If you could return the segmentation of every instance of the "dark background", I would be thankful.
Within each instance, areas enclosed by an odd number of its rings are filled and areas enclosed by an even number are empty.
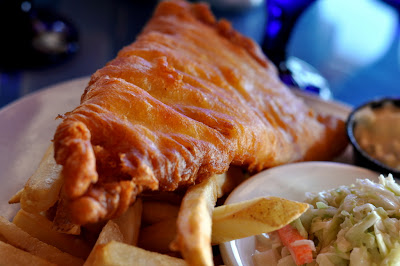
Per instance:
[[[371,98],[399,94],[400,73],[399,68],[400,57],[398,21],[399,17],[396,9],[381,1],[320,0],[309,8],[301,17],[293,33],[288,46],[288,53],[307,61],[316,68],[327,78],[332,90],[335,100],[357,105]],[[72,0],[38,0],[33,2],[34,7],[49,9],[64,16],[76,26],[79,36],[79,51],[68,59],[57,64],[34,69],[25,69],[1,70],[0,75],[0,107],[18,99],[23,96],[53,84],[79,77],[90,75],[114,57],[123,46],[132,42],[152,13],[157,1],[149,0],[90,0],[86,1]],[[235,28],[261,43],[263,38],[266,15],[265,3],[255,7],[235,9],[212,8],[217,17],[225,17],[231,20]],[[12,23],[3,23],[1,27],[9,29],[13,27]],[[1,41],[7,40],[3,33]]]

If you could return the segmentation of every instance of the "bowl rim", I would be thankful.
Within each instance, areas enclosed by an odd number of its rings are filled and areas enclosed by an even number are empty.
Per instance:
[[[396,97],[396,96],[391,97],[387,95],[386,97],[378,98],[371,100],[360,105],[351,111],[346,121],[346,132],[350,143],[356,151],[369,161],[386,172],[393,174],[400,175],[400,170],[397,170],[372,157],[359,145],[357,140],[354,135],[354,129],[356,120],[355,117],[357,113],[361,110],[365,108],[370,107],[374,109],[382,107],[384,103],[392,102],[396,106],[400,109],[400,96]],[[376,171],[378,169],[373,169]]]

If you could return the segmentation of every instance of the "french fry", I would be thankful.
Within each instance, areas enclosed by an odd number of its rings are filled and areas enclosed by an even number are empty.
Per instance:
[[[279,229],[296,219],[308,209],[309,205],[307,204],[276,197],[267,197],[263,198],[258,198],[237,203],[220,206],[214,209],[212,221],[212,244],[217,244],[258,234],[271,232]]]
[[[16,247],[27,251],[32,254],[42,258],[58,265],[82,265],[84,261],[82,259],[75,257],[41,241],[31,236],[26,232],[4,218],[0,216],[0,233],[7,242],[8,243]]]
[[[142,217],[142,212],[143,206],[142,201],[139,197],[134,204],[128,208],[128,209],[124,214],[117,218],[113,220],[118,226],[124,238],[124,242],[131,245],[137,245],[141,223]]]
[[[189,265],[213,265],[213,255],[211,245],[212,221],[212,213],[217,200],[225,194],[230,191],[243,181],[245,177],[242,171],[238,168],[231,167],[226,173],[219,175],[215,175],[197,185],[190,187],[187,191],[182,201],[177,220],[177,234],[173,242],[171,243],[170,248],[175,251],[180,251],[182,255]]]
[[[100,245],[105,244],[113,240],[120,241],[118,242],[123,242],[124,240],[123,234],[121,232],[117,224],[111,220],[109,220],[100,233],[95,245]]]
[[[8,203],[11,204],[20,203],[21,197],[24,190],[24,188],[21,189],[11,197]]]
[[[52,222],[47,219],[43,216],[39,214],[35,214],[29,213],[21,209],[16,215],[13,220],[13,223],[23,230],[28,233],[32,236],[42,241],[74,256],[86,259],[91,250],[90,246],[86,242],[79,238],[75,236],[61,233],[53,230],[53,226]]]
[[[176,232],[176,217],[172,217],[172,218],[165,220],[159,222],[148,226],[143,228],[140,232],[138,246],[147,250],[154,251],[162,253],[167,253],[171,252],[169,245],[174,239]]]
[[[173,266],[188,265],[184,260],[166,255],[158,253],[145,250],[134,246],[119,242],[115,241],[112,241],[107,244],[98,246],[94,250],[94,257],[95,257],[93,265],[100,266],[107,266],[111,265],[116,266],[134,265],[141,266],[143,265],[148,266]]]
[[[53,226],[54,230],[55,230],[62,233],[74,235],[79,235],[81,232],[81,227],[78,225],[72,223],[69,217],[65,199],[61,198],[58,202],[55,216],[53,222]]]
[[[61,173],[61,166],[56,164],[54,158],[53,143],[48,148],[37,169],[27,182],[20,197],[21,208],[32,213],[39,213],[48,209],[56,203],[59,197],[59,194],[63,181]]]
[[[178,215],[179,210],[179,206],[167,202],[155,201],[145,201],[143,204],[143,218],[142,216],[143,223],[150,224],[154,224],[164,220],[167,220],[173,218],[177,219],[176,218]]]
[[[197,185],[190,187],[183,198],[177,221],[177,235],[170,248],[175,251],[180,251],[184,259],[190,265],[213,265],[213,255],[211,245],[212,212],[219,194],[223,194],[221,188],[227,179],[227,174],[215,175]]]
[[[111,220],[107,222],[107,223],[103,228],[99,235],[99,236],[91,252],[84,265],[87,266],[94,265],[98,265],[96,264],[95,263],[95,250],[100,246],[108,243],[113,240],[121,242],[125,241],[124,240],[124,238],[117,224]]]
[[[0,265],[4,265],[23,266],[27,265],[34,266],[54,266],[57,265],[46,260],[27,252],[17,248],[9,244],[0,241]]]

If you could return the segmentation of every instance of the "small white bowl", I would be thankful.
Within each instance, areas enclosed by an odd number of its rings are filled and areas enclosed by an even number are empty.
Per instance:
[[[228,204],[263,196],[276,196],[298,201],[304,201],[306,192],[318,192],[329,189],[338,187],[342,185],[348,185],[355,183],[356,179],[369,178],[377,183],[379,174],[368,169],[346,164],[330,162],[300,162],[272,168],[259,173],[244,182],[240,185],[230,194],[225,203]],[[223,260],[226,265],[231,265],[244,266],[253,265],[252,259],[255,249],[255,239],[253,236],[220,244],[220,248]]]

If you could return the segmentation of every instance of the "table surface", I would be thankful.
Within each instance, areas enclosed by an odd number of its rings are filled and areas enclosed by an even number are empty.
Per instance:
[[[400,91],[397,87],[400,81],[399,65],[400,61],[399,16],[396,10],[383,2],[377,0],[363,1],[331,0],[321,0],[312,5],[300,18],[295,28],[288,45],[288,54],[298,57],[312,65],[327,78],[335,99],[351,105],[358,105],[372,98],[386,96],[398,96]],[[57,65],[38,69],[21,69],[10,72],[0,72],[0,108],[28,94],[53,84],[79,77],[90,75],[114,57],[123,46],[132,42],[152,13],[158,1],[152,0],[88,0],[84,1],[72,0],[38,0],[33,3],[39,7],[49,8],[69,18],[79,31],[79,52],[68,60]],[[265,2],[255,7],[232,10],[214,8],[215,16],[228,18],[236,29],[260,43],[262,42],[266,17]]]

